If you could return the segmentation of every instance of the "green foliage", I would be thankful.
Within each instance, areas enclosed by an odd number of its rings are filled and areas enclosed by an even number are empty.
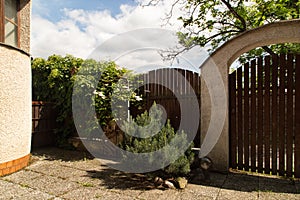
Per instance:
[[[54,104],[58,111],[58,115],[57,122],[61,123],[61,128],[56,130],[57,134],[57,141],[59,145],[66,142],[67,137],[71,134],[75,132],[75,128],[72,119],[71,103],[72,95],[73,82],[72,77],[84,61],[82,59],[76,58],[70,55],[64,57],[57,55],[52,55],[46,60],[41,58],[37,58],[32,61],[32,74],[33,100],[45,101],[54,103]]]
[[[94,102],[89,105],[83,105],[91,102],[81,102],[82,108],[89,108],[91,105],[95,107],[96,117],[103,129],[113,118],[113,114],[110,108],[111,104],[112,94],[116,87],[123,84],[116,84],[124,74],[129,72],[126,69],[118,67],[114,62],[99,62],[90,59],[85,60],[68,55],[64,57],[56,55],[52,55],[46,60],[41,58],[37,58],[32,61],[32,70],[33,78],[32,82],[33,92],[33,99],[36,100],[52,102],[59,112],[57,121],[61,123],[61,127],[56,130],[57,134],[57,141],[58,145],[65,145],[67,140],[71,135],[76,135],[76,131],[72,114],[72,94],[84,94]],[[87,129],[86,133],[88,137],[93,131],[96,128],[92,126]],[[83,118],[92,113],[87,113],[85,109],[82,112]],[[124,94],[117,93],[115,96],[118,98],[124,98]],[[81,86],[74,89],[74,82]],[[131,90],[130,93],[131,97],[135,95]],[[135,98],[131,98],[132,102],[135,103]],[[87,122],[87,124],[94,124],[91,122]],[[131,78],[134,75],[127,75]],[[80,69],[80,75],[78,72]]]
[[[246,31],[263,25],[282,20],[299,19],[300,15],[300,1],[296,0],[251,0],[247,1],[241,0],[209,0],[205,1],[193,0],[179,2],[177,1],[173,4],[178,5],[186,10],[186,15],[178,18],[183,23],[184,31],[178,33],[178,37],[181,44],[187,49],[191,48],[198,45],[203,46],[209,46],[211,52],[230,39],[235,36]],[[251,52],[242,56],[241,61],[243,62],[263,53],[286,53],[287,51],[291,53],[299,53],[300,45],[298,44],[282,44],[278,45],[273,45],[252,50]]]
[[[172,143],[169,148],[164,148],[160,155],[160,159],[154,158],[150,153],[149,155],[146,166],[151,166],[155,163],[159,162],[161,168],[167,173],[171,175],[187,175],[190,171],[190,166],[194,159],[194,155],[191,150],[193,142],[189,147],[187,151],[177,159],[176,158],[179,144],[183,146],[188,146],[187,137],[186,133],[183,132],[177,133],[173,130],[175,129],[171,127],[169,119],[165,125],[160,119],[162,118],[162,111],[158,108],[155,102],[149,114],[146,110],[142,115],[137,116],[135,120],[131,118],[127,121],[124,122],[123,129],[126,134],[122,146],[126,150],[135,153],[147,153],[156,151],[161,149],[168,144]],[[174,162],[164,168],[165,164],[164,161],[171,158]],[[138,160],[132,160],[132,163],[136,163],[141,162]],[[178,137],[175,137],[176,133]],[[138,137],[133,137],[132,135],[136,136]]]

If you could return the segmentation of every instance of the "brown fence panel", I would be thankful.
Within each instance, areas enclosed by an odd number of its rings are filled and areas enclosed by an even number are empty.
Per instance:
[[[250,133],[249,126],[249,111],[250,113],[249,106],[249,63],[246,63],[244,67],[244,118],[243,123],[244,121],[244,166],[245,170],[249,170],[249,137]]]
[[[33,101],[32,104],[32,147],[35,148],[35,147],[50,146],[55,144],[54,130],[58,127],[58,125],[56,121],[57,116],[57,112],[54,108],[52,103],[48,103],[39,101]]]
[[[243,146],[244,148],[243,139],[243,112],[242,107],[243,109],[242,101],[243,103],[242,94],[243,96],[242,83],[242,77],[243,79],[242,72],[242,68],[239,68],[237,71],[237,111],[237,128],[238,132],[237,133],[238,141],[237,146],[238,144],[238,169],[243,169]]]
[[[264,93],[265,91],[264,98],[264,136],[265,140],[264,147],[265,147],[264,151],[265,157],[264,156],[265,172],[266,174],[270,174],[270,162],[271,158],[270,151],[270,138],[271,140],[270,133],[271,112],[270,107],[270,84],[269,84],[271,80],[270,81],[271,76],[270,71],[270,58],[271,60],[270,56],[266,56],[265,59],[265,68],[264,73],[265,71],[264,80]]]
[[[285,159],[285,145],[285,121],[286,123],[285,116],[285,72],[286,74],[285,69],[286,64],[285,61],[285,55],[280,55],[279,68],[279,175],[284,175]]]
[[[294,134],[295,138],[295,167],[294,165],[295,171],[295,177],[296,177],[300,178],[300,66],[300,55],[297,55],[296,60],[295,73],[296,71],[295,78],[295,89],[296,93],[295,108],[295,132]]]
[[[257,159],[256,152],[256,130],[257,132],[256,125],[256,118],[257,120],[256,113],[256,76],[257,72],[256,67],[256,60],[253,60],[251,63],[251,134],[250,132],[251,136],[251,170],[254,171],[256,170],[256,157]]]
[[[230,86],[229,90],[230,96],[230,117],[229,115],[230,121],[230,144],[231,148],[230,149],[231,165],[233,168],[237,168],[237,139],[236,120],[236,77],[236,71],[229,75]]]
[[[278,66],[277,68],[278,60],[278,56],[272,56],[272,89],[272,106],[271,104],[272,112],[272,174],[277,174],[277,150],[278,132],[278,107]]]
[[[286,107],[287,109],[286,122],[287,129],[286,130],[286,166],[287,176],[290,177],[292,176],[293,166],[292,159],[293,161],[293,129],[294,125],[293,120],[294,122],[293,111],[293,84],[293,70],[294,72],[293,63],[293,57],[292,55],[288,55],[287,60],[287,83],[286,81],[287,87],[286,91],[287,95]]]
[[[266,56],[257,58],[239,68],[229,76],[230,108],[230,139],[231,167],[256,172],[291,177],[300,177],[300,113],[300,69],[300,55],[295,56],[291,54],[283,55]]]
[[[258,172],[261,173],[263,172],[263,133],[264,135],[263,130],[263,62],[262,57],[260,57],[258,58],[257,67],[257,154],[258,168]]]
[[[147,84],[142,87],[146,89],[142,92],[145,98],[145,107],[141,110],[137,111],[137,109],[133,107],[130,108],[132,116],[135,116],[141,113],[145,110],[149,110],[154,102],[163,106],[166,112],[167,116],[175,130],[178,130],[181,120],[181,109],[179,103],[179,101],[172,91],[176,91],[179,95],[180,100],[188,104],[191,100],[191,95],[193,91],[198,99],[198,104],[200,109],[200,79],[199,74],[191,71],[179,69],[157,69],[159,70],[154,70],[140,76],[140,80],[146,83],[147,81],[155,83],[162,83],[160,84]],[[194,142],[196,147],[200,147],[200,125]],[[168,88],[164,86],[164,84],[168,85]],[[191,88],[187,87],[190,83]],[[182,75],[183,78],[178,77]]]

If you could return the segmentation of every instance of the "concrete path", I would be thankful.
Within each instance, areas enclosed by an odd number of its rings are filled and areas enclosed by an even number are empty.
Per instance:
[[[188,184],[187,188],[183,190],[163,190],[155,188],[151,180],[140,174],[127,174],[105,167],[98,159],[89,159],[83,153],[63,150],[55,148],[48,148],[34,151],[31,164],[25,169],[16,173],[4,177],[0,177],[0,199],[27,199],[31,200],[36,199],[51,199],[55,200],[64,199],[102,199],[109,200],[122,199],[127,200],[136,199],[140,200],[149,199],[159,200],[160,199],[174,200],[211,199],[236,199],[240,200],[267,199],[300,199],[300,181],[296,180],[282,179],[270,176],[264,176],[256,174],[236,173],[232,172],[226,175],[215,173],[211,173],[211,183],[206,183]]]

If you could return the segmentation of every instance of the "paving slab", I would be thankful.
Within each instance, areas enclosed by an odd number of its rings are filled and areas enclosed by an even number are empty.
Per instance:
[[[269,192],[265,192],[259,191],[259,200],[298,200],[300,199],[300,195],[287,193],[281,193]]]
[[[169,190],[154,189],[152,190],[145,191],[138,196],[139,199],[146,199],[144,200],[153,199],[158,200],[175,199],[173,200],[179,199],[180,196],[178,191],[169,189]]]
[[[271,178],[265,178],[261,177],[259,180],[259,191],[263,191],[279,193],[293,193],[297,191],[295,184],[293,183],[289,180]]]
[[[186,188],[183,191],[183,193],[186,193],[192,195],[196,197],[202,197],[202,196],[214,199],[216,199],[220,191],[220,188],[216,187],[209,186],[205,185],[202,185],[188,184]]]
[[[44,163],[40,165],[37,165],[27,168],[31,171],[43,174],[47,173],[46,174],[48,175],[61,178],[64,179],[76,178],[79,177],[86,176],[89,174],[84,170],[79,170],[75,168],[62,165],[59,165],[51,163]]]
[[[286,179],[259,174],[236,171],[225,174],[211,172],[209,181],[201,181],[197,179],[198,182],[188,183],[187,187],[182,190],[164,189],[155,187],[152,179],[143,174],[131,174],[120,172],[116,170],[108,168],[101,160],[90,158],[85,153],[54,148],[47,148],[33,152],[31,163],[26,169],[4,177],[0,177],[0,199],[45,199],[49,200],[94,199],[106,199],[110,200],[120,199],[155,200],[166,199],[170,200],[211,199],[217,200],[230,199],[244,200],[249,199],[300,199],[300,179]]]
[[[5,181],[1,180],[0,181],[0,199],[2,200],[13,199],[18,199],[22,200],[27,199],[33,200],[48,199],[54,198],[55,196],[42,192],[38,190],[35,190],[26,186],[27,185],[20,185]]]
[[[27,170],[23,170],[10,175],[2,178],[4,180],[15,183],[22,185],[22,184],[24,185],[29,182],[38,177],[42,176],[42,174],[35,172],[30,171],[26,169]]]
[[[300,181],[295,181],[296,192],[300,194]]]
[[[222,200],[242,200],[254,200],[258,199],[258,191],[254,191],[250,192],[236,190],[222,189],[221,190],[217,198],[215,199]]]
[[[98,199],[102,199],[104,198],[107,191],[99,189],[100,188],[88,187],[81,187],[74,190],[70,191],[65,194],[61,196],[61,198],[66,199],[70,199],[79,200],[77,199],[83,200]]]
[[[43,175],[24,183],[27,187],[44,192],[55,196],[59,196],[69,191],[76,189],[80,187],[80,185],[76,183],[61,179],[61,178]]]

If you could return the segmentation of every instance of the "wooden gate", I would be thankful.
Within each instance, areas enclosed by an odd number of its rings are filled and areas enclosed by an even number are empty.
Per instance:
[[[51,146],[55,144],[55,138],[54,131],[57,127],[58,129],[58,124],[56,120],[58,113],[53,104],[48,102],[34,101],[32,101],[32,144],[31,142],[32,148],[47,146]]]
[[[230,108],[230,144],[231,166],[232,168],[255,172],[291,177],[300,177],[300,55],[290,55],[283,55],[259,57],[239,68],[229,76]]]
[[[181,109],[177,98],[173,92],[180,94],[180,100],[187,103],[191,100],[193,92],[196,96],[198,100],[198,104],[200,109],[200,78],[199,74],[191,71],[180,69],[175,69],[165,68],[151,71],[139,77],[140,81],[145,83],[146,82],[159,83],[157,84],[147,84],[144,86],[140,87],[140,91],[145,98],[145,104],[144,108],[139,110],[131,106],[131,114],[134,116],[143,112],[150,109],[154,101],[158,104],[162,105],[166,111],[167,117],[176,131],[178,129],[181,121]],[[195,147],[200,147],[200,124],[198,130],[195,140],[194,141]],[[169,88],[163,86],[163,84],[167,84]],[[183,78],[178,77],[178,74],[181,74]],[[189,83],[191,87],[188,87],[187,83]]]

